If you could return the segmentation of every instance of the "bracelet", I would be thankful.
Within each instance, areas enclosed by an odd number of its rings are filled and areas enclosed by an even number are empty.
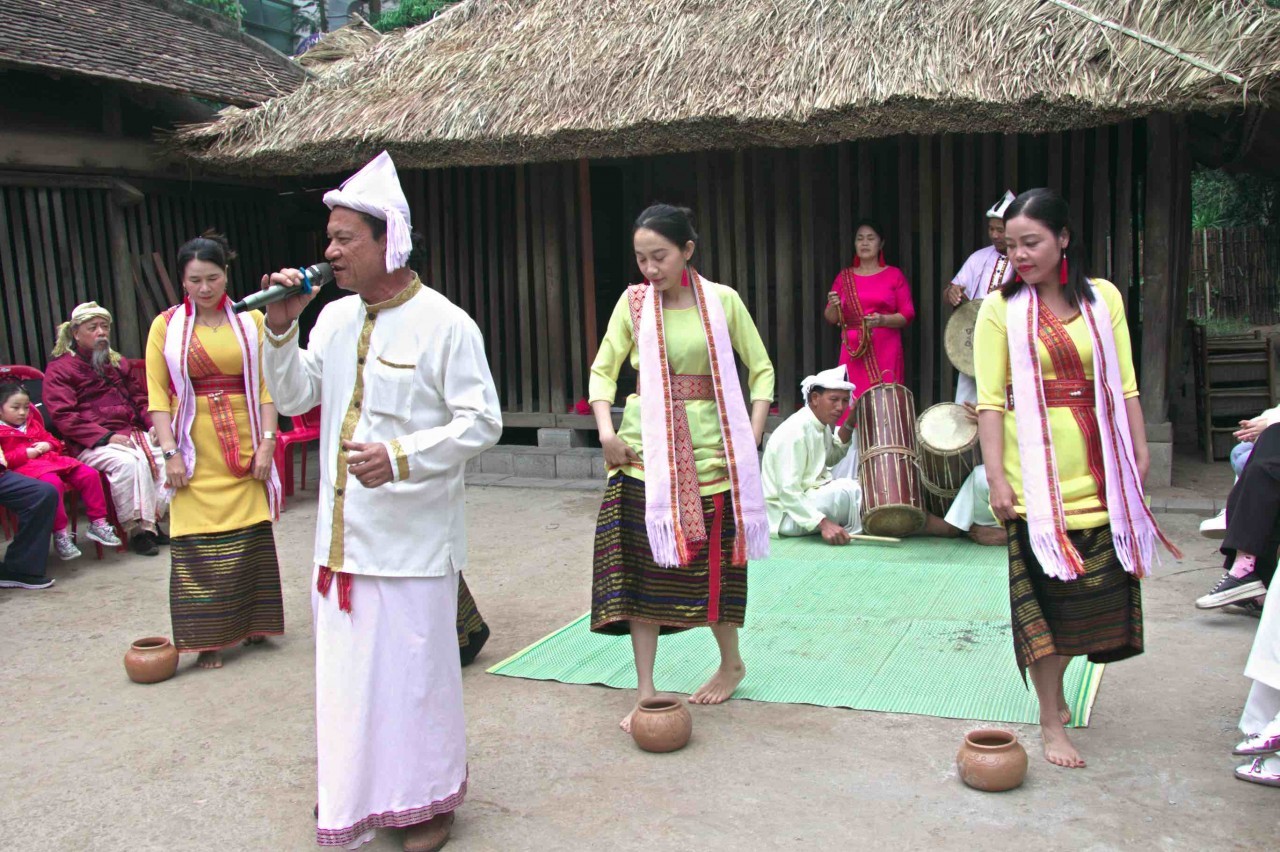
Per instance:
[[[262,431],[262,440],[275,440],[277,436],[276,431]]]
[[[177,455],[179,451],[175,447],[175,449],[164,451],[162,453],[163,457],[166,461]]]

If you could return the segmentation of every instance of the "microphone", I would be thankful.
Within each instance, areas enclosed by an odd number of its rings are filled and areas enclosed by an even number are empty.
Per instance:
[[[304,277],[304,284],[297,286],[285,286],[276,284],[252,294],[243,299],[232,304],[232,309],[237,313],[258,309],[299,294],[309,294],[335,279],[330,263],[320,262],[301,270]]]

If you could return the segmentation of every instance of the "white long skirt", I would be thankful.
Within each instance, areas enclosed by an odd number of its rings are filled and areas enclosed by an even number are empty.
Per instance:
[[[353,576],[350,613],[339,610],[337,578],[323,598],[311,584],[316,641],[318,794],[318,845],[354,848],[372,839],[376,828],[404,828],[456,809],[463,802],[467,781],[465,722],[456,626],[458,574],[417,579]]]
[[[1239,724],[1240,730],[1247,735],[1259,734],[1268,724],[1280,719],[1280,602],[1280,589],[1275,589],[1267,595],[1254,643],[1245,670],[1245,675],[1254,681]]]

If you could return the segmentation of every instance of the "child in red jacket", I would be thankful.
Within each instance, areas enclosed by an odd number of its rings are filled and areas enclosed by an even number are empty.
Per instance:
[[[70,487],[80,494],[90,521],[87,538],[100,544],[113,547],[122,544],[107,520],[107,506],[98,471],[74,459],[62,455],[63,444],[47,431],[38,412],[32,417],[30,398],[19,383],[2,383],[0,387],[0,450],[10,470],[44,481],[57,489],[60,496]],[[59,557],[64,560],[74,559],[82,555],[68,529],[69,524],[63,501],[59,499],[53,528],[54,542]]]

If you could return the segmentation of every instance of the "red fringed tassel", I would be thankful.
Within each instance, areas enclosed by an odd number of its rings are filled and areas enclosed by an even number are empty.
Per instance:
[[[878,262],[880,266],[886,266],[884,253],[880,250],[878,258]]]
[[[327,597],[335,575],[337,576],[339,611],[351,612],[352,575],[347,572],[334,572],[327,567],[321,565],[317,579],[317,590],[322,597]]]
[[[1061,261],[1060,270],[1060,284],[1065,286],[1068,282],[1068,261],[1064,254]]]
[[[321,597],[327,597],[333,578],[333,573],[327,566],[321,566],[318,571],[317,584],[317,590]]]

